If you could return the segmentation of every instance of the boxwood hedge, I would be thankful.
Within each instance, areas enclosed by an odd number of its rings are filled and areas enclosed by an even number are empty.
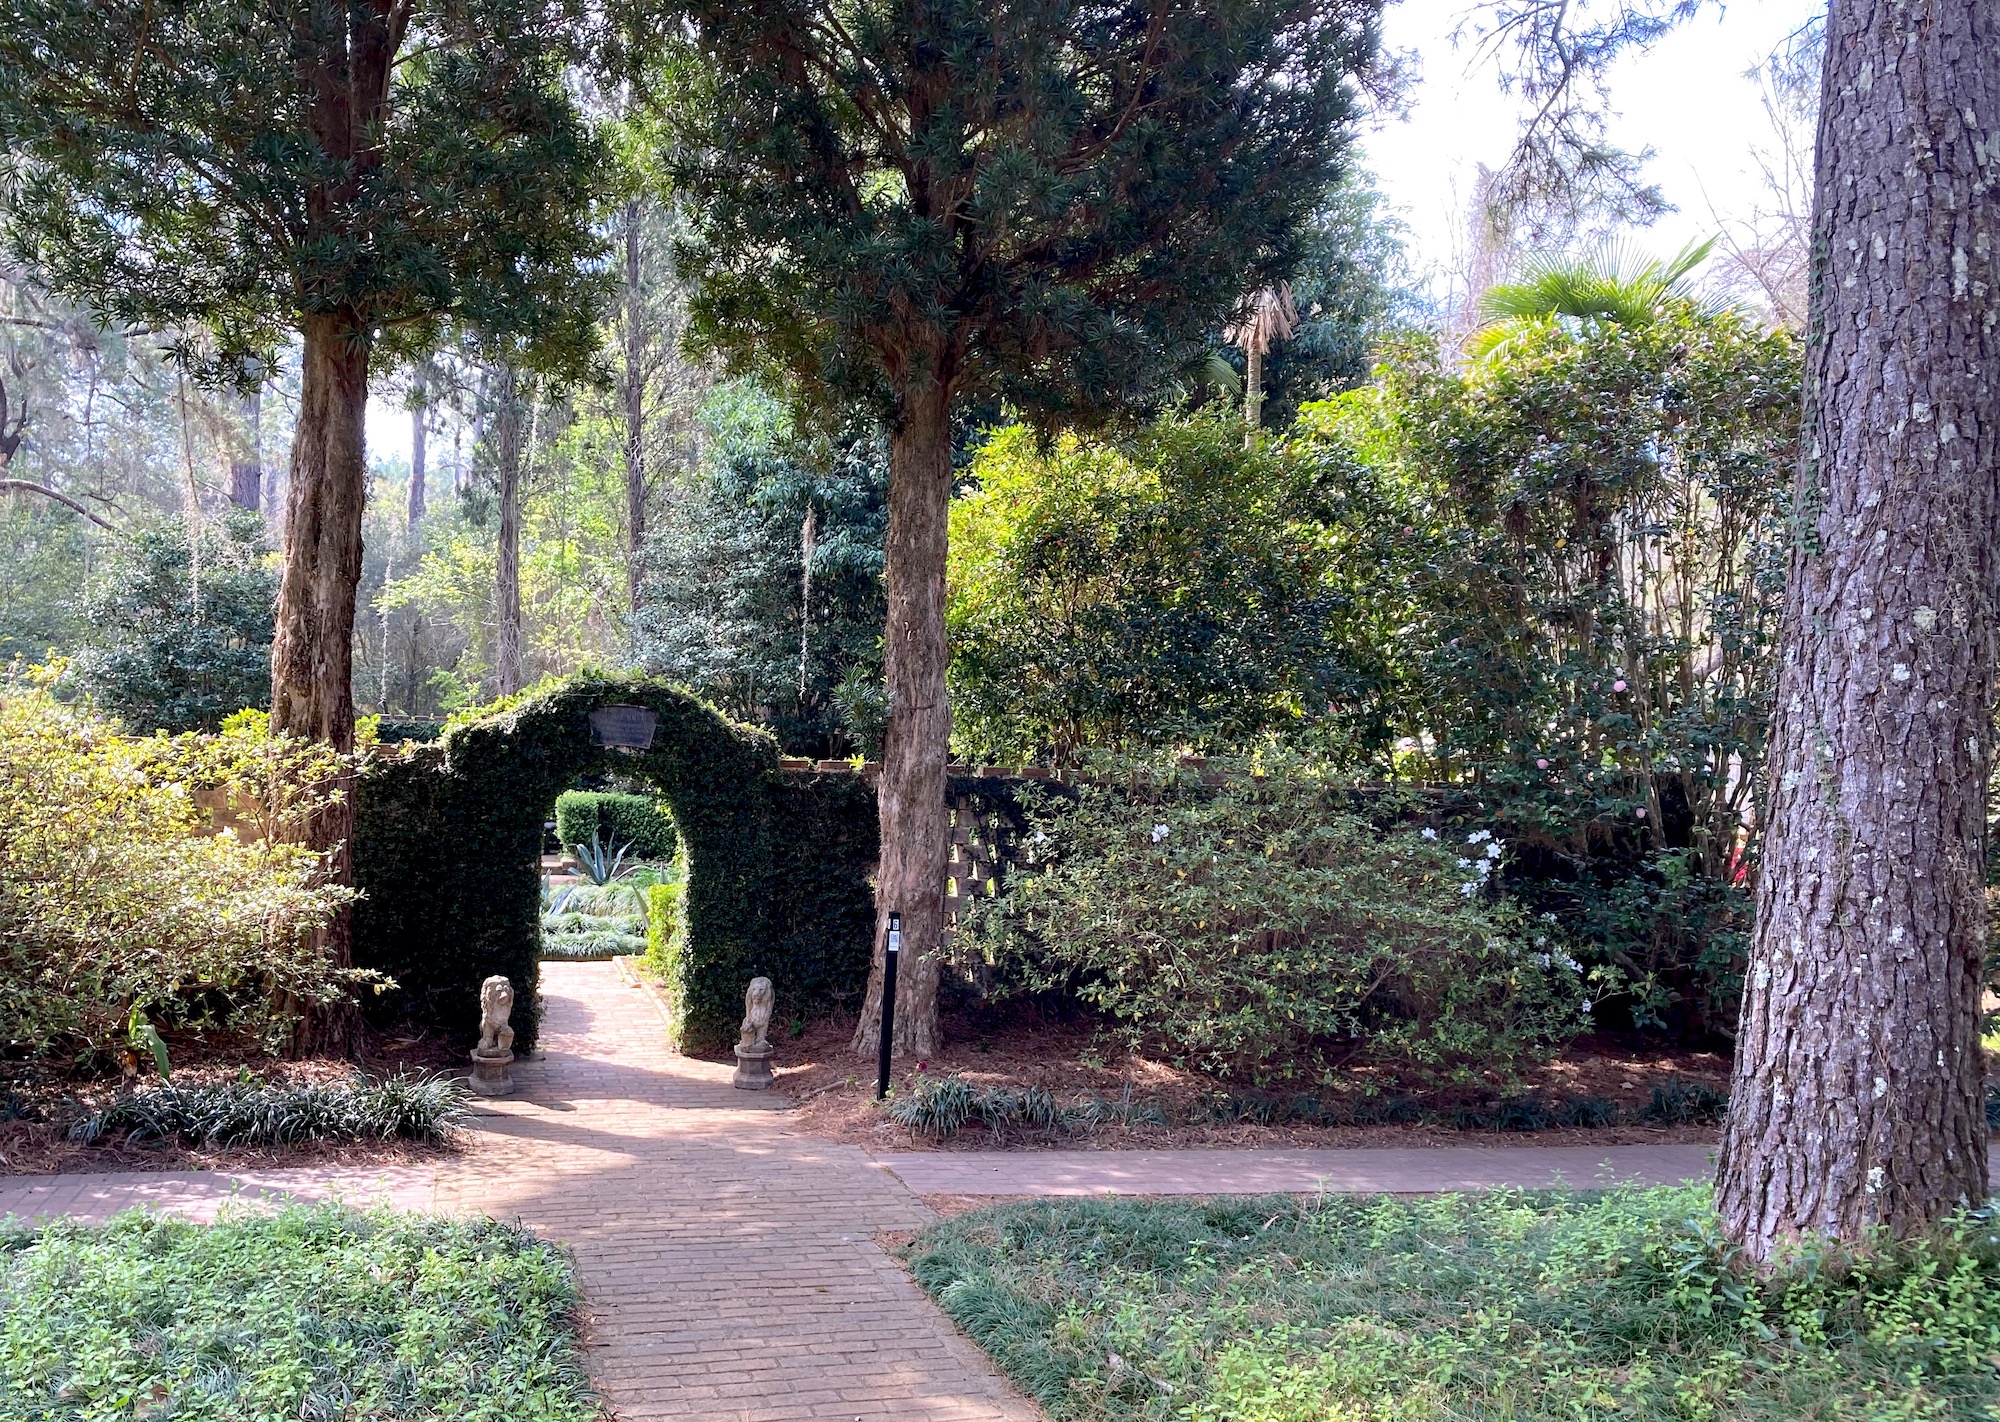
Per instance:
[[[565,849],[591,843],[594,834],[603,847],[629,846],[631,857],[649,860],[669,860],[675,855],[676,837],[673,823],[665,807],[649,796],[575,790],[562,793],[555,802],[556,835]]]
[[[854,777],[781,774],[777,744],[767,733],[732,722],[682,688],[644,677],[588,674],[546,685],[448,730],[437,744],[379,746],[365,765],[357,790],[355,952],[357,964],[395,977],[401,990],[375,998],[370,1011],[430,1025],[468,1042],[477,1031],[479,982],[497,972],[515,983],[517,1051],[532,1047],[538,1031],[539,849],[550,805],[585,771],[610,767],[654,785],[671,811],[688,875],[679,903],[681,948],[668,979],[674,1039],[687,1051],[722,1051],[735,1039],[749,978],[769,975],[784,1016],[803,1015],[859,996],[868,972],[873,914],[868,877],[877,853],[873,794]],[[609,750],[592,744],[588,713],[606,705],[642,706],[659,717],[651,747],[642,751]]]

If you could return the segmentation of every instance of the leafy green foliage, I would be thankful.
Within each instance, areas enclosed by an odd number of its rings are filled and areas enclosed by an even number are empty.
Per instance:
[[[543,942],[538,848],[547,807],[584,773],[611,769],[653,785],[672,811],[682,857],[681,932],[666,980],[676,1041],[690,1050],[722,1050],[735,1040],[745,986],[754,975],[770,976],[786,1012],[803,1014],[858,995],[867,970],[873,910],[866,876],[875,852],[872,798],[848,776],[803,781],[779,774],[777,746],[766,733],[731,722],[685,691],[651,679],[587,674],[544,686],[455,723],[436,746],[381,747],[362,767],[357,795],[355,955],[358,964],[390,973],[404,990],[378,1000],[381,1014],[403,1014],[468,1039],[478,1022],[478,985],[490,973],[506,975],[515,986],[517,1050],[529,1050],[538,1027],[537,966]],[[591,745],[587,715],[606,703],[646,706],[659,716],[651,749],[627,755]]]
[[[83,614],[89,633],[69,668],[76,689],[136,732],[213,730],[237,710],[268,707],[274,603],[278,581],[261,545],[263,526],[258,516],[235,509],[222,524],[203,524],[200,535],[198,589],[187,527],[183,521],[164,521],[142,528],[112,547],[84,597]]]
[[[0,1396],[21,1422],[111,1422],[141,1413],[218,1422],[294,1422],[300,1418],[350,1418],[360,1422],[594,1422],[603,1415],[583,1370],[574,1328],[579,1298],[565,1253],[520,1227],[482,1219],[358,1213],[326,1205],[290,1207],[272,1216],[236,1214],[208,1227],[135,1210],[98,1229],[58,1223],[0,1253]]]
[[[1586,1194],[1498,1192],[1416,1199],[1329,1196],[1165,1202],[1065,1200],[1002,1206],[934,1224],[908,1251],[919,1284],[1058,1422],[1319,1422],[1331,1418],[1531,1422],[1587,1416],[1680,1422],[1691,1418],[1982,1417],[2000,1400],[2000,1378],[1989,1361],[2000,1330],[2000,1237],[1984,1212],[1949,1223],[1935,1234],[1842,1259],[1831,1246],[1803,1246],[1769,1276],[1747,1274],[1713,1216],[1705,1187]]]
[[[1491,896],[1503,848],[1485,831],[1458,845],[1413,828],[1381,829],[1342,804],[1339,789],[1303,765],[1272,761],[1260,777],[1242,775],[1213,786],[1176,771],[1119,785],[1084,783],[1071,795],[1046,794],[1027,803],[1035,868],[1010,871],[1007,894],[975,904],[967,922],[988,960],[1032,988],[1066,988],[1115,1019],[1133,1042],[1157,1043],[1176,1059],[1208,1070],[1293,1076],[1361,1055],[1424,1069],[1500,1071],[1559,1044],[1588,1021],[1577,966],[1556,939],[1556,929]]]
[[[675,962],[684,936],[681,908],[683,897],[679,883],[660,883],[646,890],[646,965],[649,971],[664,978],[671,978],[677,971]]]
[[[1071,763],[1084,750],[1239,749],[1273,731],[1342,735],[1358,728],[1346,711],[1379,689],[1384,659],[1367,644],[1373,623],[1367,577],[1350,575],[1343,532],[1334,522],[1354,470],[1335,448],[1244,447],[1240,421],[1223,413],[1161,419],[1126,444],[1066,437],[1047,448],[1018,426],[995,434],[971,463],[975,491],[956,499],[951,516],[950,615],[955,740],[963,755],[1002,764]]]
[[[352,986],[335,973],[311,936],[349,895],[323,882],[321,857],[262,831],[296,825],[331,795],[339,760],[324,748],[263,735],[245,724],[220,737],[126,740],[87,709],[62,705],[41,684],[0,681],[0,961],[0,1045],[29,1057],[89,1059],[162,1026],[253,1031],[275,1042],[290,1020],[278,1004],[332,1000]],[[231,814],[258,827],[260,838],[214,833],[192,796],[208,789]]]
[[[213,344],[184,343],[183,358],[211,371],[269,355],[279,327],[329,315],[344,319],[353,341],[423,339],[424,325],[448,318],[578,363],[594,343],[591,301],[578,299],[577,264],[600,250],[588,217],[607,154],[563,82],[582,36],[575,7],[530,0],[423,3],[381,12],[322,6],[297,13],[212,0],[175,7],[169,22],[143,0],[35,0],[0,33],[0,125],[20,170],[4,218],[8,248],[53,287],[133,327],[208,327]],[[380,94],[356,93],[370,64],[387,66]]]
[[[905,391],[934,381],[945,394],[997,396],[1032,417],[1062,416],[1145,392],[1204,352],[1207,339],[1243,293],[1289,275],[1299,251],[1298,230],[1341,166],[1356,105],[1347,81],[1373,58],[1374,0],[1177,0],[1171,5],[1034,0],[792,6],[681,0],[667,8],[689,19],[687,73],[698,73],[678,109],[674,177],[700,216],[680,259],[697,288],[690,328],[740,369],[779,369],[828,409],[868,399],[888,418]]]
[[[467,1098],[463,1086],[449,1077],[404,1075],[382,1078],[357,1076],[351,1081],[299,1086],[274,1086],[248,1079],[193,1087],[161,1087],[136,1091],[71,1124],[69,1138],[92,1143],[117,1134],[136,1144],[150,1140],[177,1141],[187,1146],[261,1147],[319,1140],[444,1141],[464,1117]]]
[[[695,690],[738,719],[769,726],[794,753],[827,755],[868,745],[867,725],[857,725],[842,697],[843,682],[859,668],[879,679],[881,630],[886,610],[882,582],[888,460],[885,437],[865,423],[832,438],[810,439],[792,430],[773,398],[749,381],[719,390],[706,411],[713,454],[666,509],[643,552],[645,575],[633,624],[633,655],[649,670]],[[810,550],[811,605],[804,586]]]
[[[1796,341],[1743,318],[1665,297],[1644,323],[1558,318],[1529,322],[1485,359],[1458,370],[1422,342],[1404,348],[1375,385],[1305,412],[1295,443],[1329,442],[1358,457],[1370,478],[1349,506],[1368,520],[1352,543],[1375,590],[1376,638],[1394,668],[1385,718],[1406,739],[1400,770],[1419,779],[1475,784],[1516,851],[1518,889],[1584,930],[1596,964],[1624,980],[1619,1010],[1633,1021],[1695,1035],[1732,1024],[1755,844],[1747,829],[1764,749],[1787,546],[1784,497],[1797,446],[1800,369]]]
[[[85,625],[73,591],[86,581],[88,531],[84,519],[59,506],[10,499],[0,510],[0,664],[19,658],[38,662],[54,651],[68,652],[81,641]]]
[[[627,845],[633,858],[649,860],[671,860],[677,844],[670,816],[658,802],[646,796],[606,792],[566,791],[555,802],[556,837],[567,848],[600,840],[606,845]]]

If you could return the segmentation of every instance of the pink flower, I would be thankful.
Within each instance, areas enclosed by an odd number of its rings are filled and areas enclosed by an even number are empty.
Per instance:
[[[1549,767],[1549,761],[1545,758],[1537,758],[1536,765],[1539,770],[1546,771]]]
[[[1647,814],[1646,808],[1640,807],[1635,811],[1636,817],[1642,820],[1646,818]]]
[[[1622,678],[1613,683],[1613,691],[1622,693],[1627,690],[1627,684]]]

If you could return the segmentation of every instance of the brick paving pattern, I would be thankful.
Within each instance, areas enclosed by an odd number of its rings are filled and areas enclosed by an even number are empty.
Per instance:
[[[611,965],[545,963],[544,1061],[516,1065],[520,1095],[485,1105],[480,1144],[470,1158],[439,1173],[437,1206],[516,1218],[573,1246],[589,1312],[591,1371],[619,1419],[698,1418],[729,1422],[895,1417],[915,1422],[1026,1422],[1040,1416],[937,1311],[875,1240],[880,1232],[920,1229],[932,1216],[903,1186],[854,1147],[828,1144],[791,1131],[777,1101],[729,1087],[730,1068],[669,1055],[662,1021],[648,993],[623,985]]]

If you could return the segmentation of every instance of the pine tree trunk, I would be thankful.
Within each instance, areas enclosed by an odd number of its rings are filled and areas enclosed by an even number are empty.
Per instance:
[[[368,345],[351,334],[358,323],[316,316],[304,323],[301,398],[292,449],[286,524],[287,549],[278,597],[272,659],[271,727],[274,732],[322,741],[345,753],[354,747],[352,668],[355,595],[362,566],[362,512],[366,486],[364,436],[368,365]],[[358,1043],[359,1013],[351,1004],[307,1012],[294,1044],[298,1051],[348,1055]],[[336,883],[352,884],[353,799],[349,793],[314,819],[306,834],[311,848],[334,851],[329,869]],[[345,911],[324,931],[323,948],[336,968],[353,966],[351,920]]]
[[[625,312],[623,397],[625,424],[624,456],[628,535],[628,607],[637,614],[642,580],[640,558],[646,532],[646,487],[644,461],[644,399],[645,387],[642,272],[639,201],[627,202],[623,213],[625,248]]]
[[[1995,668],[1995,518],[2000,501],[2000,15],[1990,0],[1832,0],[1816,165],[1814,337],[1809,346],[1805,451],[1794,505],[1801,533],[1791,564],[1771,746],[1768,830],[1716,1200],[1725,1228],[1760,1262],[1793,1236],[1859,1241],[1876,1226],[1907,1234],[1987,1195],[1987,1142],[1978,1020],[1987,930],[1982,867]]]
[[[499,539],[497,569],[498,630],[496,656],[496,691],[501,697],[517,693],[522,686],[521,611],[519,573],[521,433],[517,373],[510,364],[497,371],[498,405],[495,414],[495,451],[499,488]]]
[[[883,955],[888,912],[900,912],[903,932],[893,1047],[898,1056],[933,1054],[939,1047],[937,996],[945,914],[943,892],[949,844],[945,784],[950,718],[946,687],[945,580],[952,467],[948,392],[933,380],[904,395],[892,439],[885,577],[888,608],[884,650],[888,716],[882,769],[877,785],[881,849],[877,880],[877,921],[874,964],[852,1049],[866,1057],[875,1054],[880,1036]]]
[[[406,507],[407,528],[413,540],[420,536],[420,527],[427,510],[427,439],[428,429],[429,365],[427,361],[420,364],[415,376],[413,393],[411,474]]]

